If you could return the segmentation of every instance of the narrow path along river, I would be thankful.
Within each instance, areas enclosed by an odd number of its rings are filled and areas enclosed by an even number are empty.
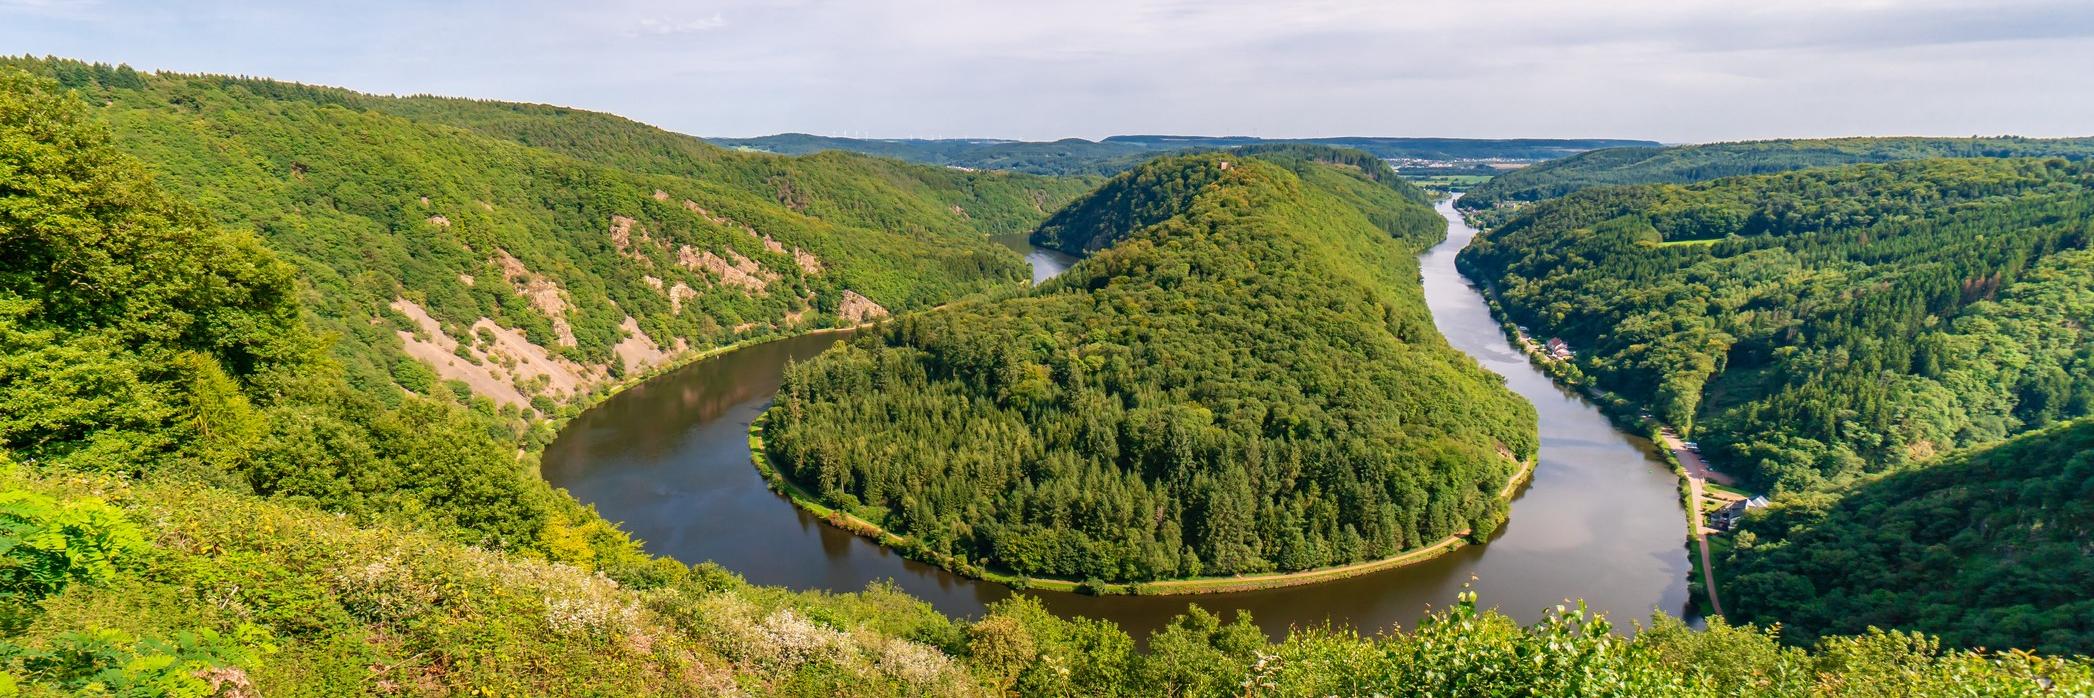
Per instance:
[[[1532,481],[1514,501],[1509,522],[1492,541],[1416,565],[1309,586],[1200,596],[1100,597],[1029,591],[1055,612],[1114,620],[1140,638],[1193,603],[1218,611],[1247,610],[1270,635],[1327,622],[1371,632],[1413,623],[1429,606],[1446,606],[1471,578],[1483,601],[1529,623],[1564,599],[1581,598],[1622,625],[1658,610],[1679,614],[1687,607],[1688,552],[1675,478],[1643,439],[1618,432],[1593,406],[1553,384],[1507,343],[1481,298],[1454,269],[1454,256],[1475,235],[1443,201],[1439,210],[1450,219],[1449,239],[1421,257],[1426,296],[1440,332],[1538,407],[1541,436],[1540,461]],[[543,474],[646,542],[649,551],[689,562],[712,560],[758,584],[852,592],[885,578],[950,615],[972,616],[1014,592],[1005,586],[958,577],[827,526],[768,490],[749,462],[746,426],[767,405],[787,361],[809,359],[836,342],[841,333],[788,339],[737,350],[637,385],[575,419],[544,453]],[[1049,278],[1073,261],[1065,256],[1006,244],[1027,252],[1037,279]]]

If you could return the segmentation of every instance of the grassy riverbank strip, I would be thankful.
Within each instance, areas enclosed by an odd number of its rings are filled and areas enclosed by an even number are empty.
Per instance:
[[[786,476],[768,459],[761,430],[770,413],[766,411],[755,419],[748,430],[751,461],[773,490],[836,528],[869,539],[907,556],[966,577],[1005,584],[1020,589],[1033,589],[1102,595],[1193,595],[1270,589],[1321,583],[1416,564],[1442,556],[1471,543],[1466,532],[1441,539],[1430,545],[1406,550],[1390,557],[1345,565],[1292,572],[1119,583],[1088,582],[1027,576],[989,569],[966,560],[928,550],[913,539],[890,532],[883,527],[851,513],[821,503],[813,494]],[[1536,460],[1523,461],[1498,495],[1508,502],[1533,476]]]

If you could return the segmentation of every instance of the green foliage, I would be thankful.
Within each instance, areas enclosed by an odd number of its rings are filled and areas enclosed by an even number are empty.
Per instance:
[[[204,698],[208,696],[252,694],[253,687],[244,668],[259,666],[262,657],[276,650],[264,631],[253,625],[243,625],[230,637],[211,630],[179,632],[169,638],[137,637],[117,629],[72,633],[59,637],[49,650],[36,650],[8,647],[33,693],[52,688],[76,696],[119,696],[143,698]]]
[[[1380,558],[1462,532],[1488,516],[1517,463],[1536,451],[1534,412],[1491,375],[1443,342],[1423,302],[1414,255],[1443,235],[1443,225],[1398,182],[1374,182],[1349,165],[1324,164],[1344,154],[1286,152],[1269,160],[1232,153],[1167,158],[1133,170],[1051,218],[1037,237],[1071,249],[1104,249],[1037,290],[894,320],[813,361],[789,369],[774,412],[764,423],[765,448],[785,473],[825,502],[909,537],[935,556],[987,562],[1023,575],[1117,582],[1314,568]],[[1377,220],[1415,226],[1384,231]]]
[[[748,586],[722,570],[657,561],[604,566],[619,582],[584,569],[482,550],[384,524],[361,526],[351,519],[214,488],[165,483],[125,483],[103,477],[55,477],[13,471],[0,477],[0,490],[69,503],[103,497],[152,545],[109,577],[77,581],[41,601],[42,614],[0,643],[0,667],[30,695],[94,694],[93,683],[112,695],[230,695],[196,687],[230,681],[250,695],[467,694],[480,690],[502,695],[716,695],[737,687],[758,694],[800,694],[799,686],[835,686],[816,694],[951,695],[966,693],[973,680],[939,649],[960,646],[961,629],[923,603],[884,586],[852,595],[802,594]]]
[[[2094,600],[2086,593],[2094,579],[2094,561],[2084,551],[2094,534],[2094,421],[2081,421],[1946,458],[1937,463],[1861,485],[1840,497],[1796,497],[1746,522],[1726,565],[1725,607],[1742,620],[1783,622],[1790,640],[1807,643],[1825,635],[1855,633],[1874,627],[1924,631],[1953,646],[2016,647],[2062,655],[2094,653]]]
[[[1805,489],[1904,466],[1956,447],[1982,444],[2094,410],[2094,289],[2094,255],[2086,251],[2094,210],[2094,166],[2057,160],[1955,159],[1844,167],[1680,186],[1597,189],[1541,204],[1475,243],[1461,258],[1467,273],[1493,286],[1512,320],[1567,339],[1581,355],[1581,367],[1606,387],[1643,402],[1664,421],[1693,429],[1711,461],[1758,484],[1783,490]]]
[[[67,463],[81,468],[136,471],[217,448],[227,435],[212,420],[237,416],[242,398],[231,379],[248,379],[308,362],[316,345],[299,320],[292,269],[269,254],[253,236],[216,228],[194,209],[152,188],[139,165],[117,153],[101,130],[88,125],[85,107],[24,74],[0,73],[0,227],[7,232],[0,240],[0,399],[11,407],[0,415],[0,441],[29,460]]]
[[[138,529],[107,504],[92,498],[63,502],[29,492],[0,491],[0,629],[14,630],[34,616],[34,604],[74,583],[94,584],[109,581],[128,562],[144,551],[146,544]]]
[[[161,191],[135,162],[119,153],[78,101],[19,71],[0,75],[0,141],[0,216],[9,234],[0,240],[0,405],[0,444],[34,467],[192,479],[306,501],[334,511],[424,525],[464,542],[514,549],[536,548],[556,496],[517,466],[510,436],[452,406],[412,397],[391,405],[352,388],[304,323],[292,270],[249,234],[213,225],[195,208]]]
[[[1690,630],[1681,621],[1660,615],[1632,639],[1619,634],[1611,622],[1571,603],[1549,610],[1541,621],[1525,627],[1494,611],[1480,610],[1475,593],[1465,591],[1453,607],[1430,614],[1413,630],[1366,637],[1348,629],[1297,628],[1282,643],[1267,642],[1243,615],[1228,623],[1195,606],[1149,638],[1145,652],[1136,652],[1125,634],[1088,620],[1057,620],[1023,597],[1000,603],[974,629],[1024,638],[1022,652],[1007,652],[1009,641],[968,656],[977,668],[996,667],[992,675],[1017,694],[1049,696],[1284,696],[1329,695],[1437,696],[1873,696],[2072,695],[2094,684],[2094,672],[2084,660],[1946,650],[1922,635],[1877,631],[1826,639],[1809,649],[1783,646],[1774,631],[1712,619],[1707,631]]]
[[[1755,141],[1666,147],[1613,147],[1582,153],[1505,173],[1472,188],[1457,204],[1463,209],[1479,211],[1505,205],[1549,199],[1594,186],[1629,184],[1688,183],[1727,177],[1775,173],[1817,167],[1945,157],[2066,157],[2081,160],[2094,155],[2094,138],[2038,139],[2015,137],[1975,138],[1924,138],[1898,137]]]

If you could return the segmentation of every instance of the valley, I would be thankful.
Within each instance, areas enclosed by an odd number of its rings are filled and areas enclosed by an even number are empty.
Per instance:
[[[1688,606],[1680,504],[1673,475],[1642,438],[1616,431],[1607,418],[1581,397],[1557,386],[1509,345],[1482,300],[1454,268],[1454,257],[1476,234],[1442,201],[1448,236],[1420,257],[1425,299],[1439,333],[1537,407],[1540,428],[1539,466],[1513,499],[1506,527],[1486,544],[1467,546],[1416,564],[1307,586],[1185,596],[1106,596],[1027,590],[961,577],[827,524],[767,488],[749,461],[748,424],[768,406],[787,361],[808,361],[838,340],[835,336],[790,339],[742,349],[636,385],[576,418],[545,452],[544,475],[642,539],[653,553],[691,561],[712,560],[762,584],[848,593],[887,579],[948,615],[975,616],[1014,594],[1030,596],[1058,614],[1109,620],[1139,637],[1162,627],[1193,604],[1216,612],[1247,611],[1270,638],[1327,622],[1358,628],[1409,626],[1471,584],[1491,605],[1521,621],[1539,620],[1543,611],[1568,594],[1615,618],[1638,618],[1655,610],[1682,615]],[[1035,276],[1059,273],[1049,253],[1035,252]]]
[[[0,695],[243,698],[260,695],[1553,696],[2084,695],[2094,690],[2094,557],[2094,169],[2085,138],[1853,138],[1669,145],[1614,139],[1115,136],[1099,142],[778,137],[728,148],[603,111],[25,57],[0,57]],[[1391,162],[1499,172],[1466,197],[1423,191]],[[1770,496],[1722,513],[1722,535],[1700,540],[1704,491],[1738,499]],[[626,34],[636,53],[705,45]],[[652,94],[694,78],[674,69],[644,75]],[[736,111],[771,96],[697,92]],[[11,20],[84,8],[0,6]],[[654,27],[712,32],[720,19]],[[1270,106],[1231,96],[1247,120]]]

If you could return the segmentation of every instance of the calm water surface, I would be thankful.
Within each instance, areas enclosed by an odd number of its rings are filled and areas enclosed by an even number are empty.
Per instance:
[[[1032,246],[1029,242],[1029,234],[1000,235],[993,238],[995,242],[1023,256],[1032,268],[1032,283],[1038,284],[1059,274],[1077,261],[1076,257],[1060,251]]]
[[[1592,405],[1554,385],[1508,345],[1482,300],[1454,269],[1454,256],[1475,235],[1443,201],[1439,210],[1451,220],[1448,240],[1421,257],[1426,295],[1440,332],[1538,407],[1541,437],[1540,462],[1532,482],[1513,503],[1510,521],[1490,544],[1466,548],[1423,564],[1322,584],[1264,591],[1182,597],[1099,597],[1028,591],[1058,613],[1113,619],[1139,638],[1195,602],[1211,610],[1244,610],[1274,636],[1296,626],[1349,625],[1370,633],[1412,623],[1431,606],[1446,606],[1471,579],[1483,601],[1527,622],[1566,598],[1580,598],[1624,624],[1658,609],[1679,615],[1687,605],[1684,518],[1671,472],[1655,458],[1648,441],[1616,431]],[[573,421],[546,451],[544,475],[645,541],[648,551],[690,562],[712,560],[743,574],[751,583],[852,592],[886,578],[950,615],[971,616],[1015,592],[1005,586],[957,577],[826,526],[768,490],[749,462],[747,427],[769,402],[786,362],[812,358],[844,336],[831,334],[788,339],[742,349],[654,379],[611,398]],[[1020,238],[1001,242],[1027,253],[1036,281],[1051,278],[1074,261],[1062,253],[1026,248]]]

